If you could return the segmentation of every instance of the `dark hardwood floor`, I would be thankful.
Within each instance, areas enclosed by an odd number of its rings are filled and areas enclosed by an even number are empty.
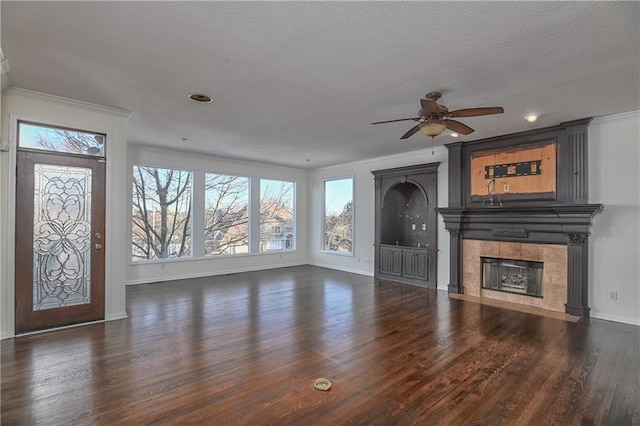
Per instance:
[[[2,341],[1,425],[70,424],[296,424],[465,425],[469,424],[562,425],[597,424],[623,425],[640,424],[640,327],[590,319],[576,323],[448,298],[447,293],[309,266],[129,287],[127,293],[129,318]],[[319,376],[330,379],[334,386],[327,393],[313,389],[313,380]]]

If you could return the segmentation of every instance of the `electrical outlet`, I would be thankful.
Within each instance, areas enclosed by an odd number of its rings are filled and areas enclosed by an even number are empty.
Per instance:
[[[613,301],[617,301],[618,295],[617,296],[617,291],[610,291],[610,294],[609,299]]]
[[[510,187],[509,184],[504,184],[504,192],[508,192],[510,191]]]

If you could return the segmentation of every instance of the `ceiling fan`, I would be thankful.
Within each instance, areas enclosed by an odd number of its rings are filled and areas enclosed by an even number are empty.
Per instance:
[[[421,108],[418,112],[418,117],[405,118],[371,123],[372,124],[378,124],[395,122],[412,120],[417,122],[418,124],[405,133],[400,139],[406,139],[410,137],[420,130],[426,135],[433,138],[439,135],[447,128],[455,132],[465,135],[471,134],[474,130],[468,126],[450,118],[467,117],[471,117],[504,113],[503,107],[491,107],[469,108],[449,111],[447,107],[436,102],[441,96],[441,92],[431,92],[425,95],[425,99],[420,99]]]

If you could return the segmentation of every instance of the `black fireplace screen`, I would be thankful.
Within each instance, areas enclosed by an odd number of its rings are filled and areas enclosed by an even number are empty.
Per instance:
[[[482,287],[486,289],[501,291],[537,297],[542,297],[542,288],[543,262],[537,262],[516,260],[484,257],[481,257],[482,265]]]

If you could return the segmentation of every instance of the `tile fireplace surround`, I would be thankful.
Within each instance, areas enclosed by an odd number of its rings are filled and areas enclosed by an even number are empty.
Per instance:
[[[463,293],[472,296],[516,303],[558,312],[564,312],[567,301],[567,246],[550,244],[539,244],[487,241],[467,239],[463,241],[463,270],[462,277]],[[535,297],[486,289],[482,288],[482,272],[481,257],[503,258],[504,259],[543,262],[544,266],[542,281],[543,297]]]
[[[588,296],[589,233],[594,215],[603,209],[603,204],[590,204],[588,198],[588,125],[592,119],[586,118],[547,128],[475,141],[446,144],[449,153],[448,172],[448,207],[438,208],[450,237],[450,272],[449,293],[464,294],[482,299],[500,300],[580,317],[588,317],[590,310]],[[542,297],[534,297],[482,288],[481,257],[543,262]],[[510,161],[482,164],[483,170],[472,169],[473,160],[490,156],[501,159],[506,153],[512,156]],[[508,187],[523,188],[522,182],[539,182],[546,178],[545,185],[539,190],[526,187],[521,191],[509,191]],[[478,181],[488,189],[500,191],[504,185],[504,192],[488,192],[483,196],[476,188]],[[529,173],[521,173],[523,164],[525,170],[534,162],[537,167]]]

